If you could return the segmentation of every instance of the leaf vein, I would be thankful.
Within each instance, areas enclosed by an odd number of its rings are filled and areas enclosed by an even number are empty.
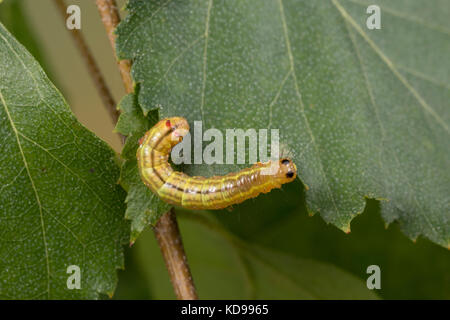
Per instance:
[[[334,198],[327,178],[324,170],[322,160],[320,156],[318,146],[306,115],[303,102],[301,96],[295,71],[294,61],[289,38],[287,25],[284,12],[284,8],[282,0],[278,0],[283,28],[285,41],[286,42],[287,52],[289,59],[294,82],[295,89],[297,97],[299,101],[300,108],[300,112],[304,119],[306,126],[315,150],[319,161],[321,172],[326,184],[329,197],[335,207],[337,214],[339,211]]]
[[[48,298],[50,298],[50,267],[49,256],[46,237],[45,224],[43,214],[43,210],[37,190],[28,165],[19,137],[19,133],[16,127],[12,118],[5,100],[0,89],[0,99],[1,101],[9,121],[16,138],[17,144],[26,170],[39,208],[40,218],[45,255],[47,272],[47,288]]]
[[[348,25],[348,21],[344,19],[345,26],[349,37],[355,50],[361,70],[364,76],[364,80],[365,86],[370,98],[371,104],[375,112],[377,122],[380,128],[383,140],[387,140],[387,136],[386,131],[382,122],[379,115],[379,109],[378,105],[375,101],[375,97],[371,88],[369,84],[369,80],[367,74],[366,68],[364,68],[364,64],[362,62],[362,58],[355,39],[351,34]],[[425,221],[430,227],[433,232],[439,237],[439,235],[437,231],[429,220],[427,215],[423,213],[424,211],[420,205],[417,199],[415,191],[413,192],[414,196],[413,197],[415,203],[418,209],[419,214],[423,216]],[[393,156],[401,173],[404,178],[410,189],[410,190],[414,190],[406,174],[404,174],[400,161],[394,149],[392,153]],[[384,169],[384,166],[380,158],[379,162],[382,169]]]
[[[373,41],[369,37],[360,27],[349,14],[340,4],[337,0],[332,0],[332,2],[341,14],[345,20],[347,20],[350,24],[363,38],[377,54],[388,67],[391,71],[400,81],[413,95],[419,103],[419,105],[433,117],[440,126],[442,126],[445,131],[450,134],[450,129],[446,123],[439,116],[427,103],[420,95],[410,83],[405,79],[397,69],[393,61],[389,59]]]

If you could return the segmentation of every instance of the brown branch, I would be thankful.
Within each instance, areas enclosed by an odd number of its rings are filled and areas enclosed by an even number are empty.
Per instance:
[[[133,82],[131,76],[131,62],[128,60],[121,60],[117,59],[115,42],[116,38],[114,31],[116,27],[120,21],[120,18],[115,0],[96,0],[97,7],[99,11],[101,18],[106,30],[111,45],[118,64],[120,73],[127,93],[130,93],[134,91],[133,86]]]
[[[171,281],[178,299],[183,300],[191,300],[198,299],[196,291],[188,264],[176,218],[175,213],[172,209],[161,217],[154,228],[155,235],[168,270]]]
[[[96,88],[102,101],[108,112],[114,124],[118,121],[119,113],[116,108],[116,104],[112,95],[108,88],[99,68],[86,43],[84,38],[79,30],[74,29],[72,30],[68,30],[72,36],[73,39],[82,56],[92,78],[94,82]],[[54,0],[54,2],[58,8],[61,15],[65,23],[67,16],[66,12],[67,8],[63,0]]]
[[[197,294],[189,267],[187,261],[175,213],[173,209],[163,215],[153,229],[166,265],[176,295],[178,299],[189,300],[197,299]],[[120,18],[115,0],[96,0],[96,2],[101,18],[107,32],[114,53],[117,60],[115,41],[116,37],[114,31],[120,21]],[[131,63],[127,60],[118,60],[118,64],[122,79],[127,93],[130,93],[134,91],[131,75]]]

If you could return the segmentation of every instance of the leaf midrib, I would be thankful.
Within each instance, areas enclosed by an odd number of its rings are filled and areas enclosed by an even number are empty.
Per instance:
[[[445,29],[440,26],[431,24],[416,17],[411,17],[403,14],[395,10],[379,4],[376,5],[381,9],[382,12],[387,13],[391,15],[405,20],[411,22],[413,22],[429,29],[440,32],[445,34],[450,35],[450,30]],[[370,4],[368,3],[363,3],[356,0],[345,0],[358,5],[366,7]]]
[[[333,4],[341,15],[345,21],[348,21],[352,27],[356,30],[386,65],[390,70],[406,88],[410,91],[421,107],[431,115],[440,126],[442,126],[445,131],[450,135],[450,129],[446,123],[442,119],[434,110],[421,96],[415,89],[401,74],[397,69],[393,61],[389,59],[377,45],[370,38],[361,28],[354,20],[341,4],[336,0],[331,0]]]
[[[292,52],[289,38],[287,25],[284,12],[283,0],[278,0],[280,10],[280,14],[286,45],[287,52],[290,63],[290,69],[291,69],[294,82],[294,86],[296,91],[296,95],[299,101],[300,111],[304,119],[308,133],[310,137],[312,143],[315,150],[316,155],[319,160],[320,168],[321,173],[324,178],[330,200],[331,200],[336,211],[339,215],[339,211],[328,181],[323,165],[322,158],[320,155],[318,146],[311,128],[307,117],[305,111],[304,106],[299,88],[297,77],[296,77],[294,60]]]
[[[48,249],[46,237],[46,232],[42,205],[30,171],[28,165],[19,137],[19,133],[17,129],[11,116],[5,100],[0,89],[0,99],[6,113],[17,142],[24,166],[31,183],[39,209],[41,226],[42,230],[42,236],[44,245],[46,262],[47,276],[47,297],[50,298],[50,266]]]
[[[371,103],[375,112],[378,125],[379,125],[383,140],[386,139],[386,132],[383,124],[380,118],[379,113],[379,109],[378,105],[375,100],[373,93],[368,81],[367,72],[362,62],[362,58],[359,51],[356,41],[352,35],[348,26],[349,24],[356,29],[356,27],[348,20],[346,18],[339,9],[339,7],[336,7],[341,14],[349,37],[351,41],[358,59],[359,64],[362,72],[364,76],[364,80],[365,86],[369,95]],[[413,198],[417,208],[420,210],[416,211],[422,216],[430,228],[439,239],[440,235],[429,219],[430,218],[426,215],[417,198],[416,192],[414,192]],[[399,171],[408,185],[410,190],[413,190],[411,182],[408,176],[404,172],[403,170],[395,149],[394,149],[392,153],[397,165]],[[383,164],[381,160],[379,160],[380,165],[382,169],[384,168]],[[339,4],[336,0],[332,0],[333,3]],[[367,42],[368,36],[363,37]],[[383,62],[385,61],[380,57]]]

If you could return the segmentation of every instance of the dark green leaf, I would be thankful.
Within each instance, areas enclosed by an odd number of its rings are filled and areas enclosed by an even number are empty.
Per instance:
[[[334,265],[364,280],[368,278],[367,267],[374,264],[381,268],[381,290],[375,290],[384,299],[450,299],[450,294],[450,256],[448,250],[432,243],[425,239],[419,239],[415,244],[401,233],[397,223],[386,226],[380,215],[379,203],[373,200],[369,201],[364,213],[352,221],[352,233],[344,234],[331,225],[327,225],[319,216],[308,217],[304,203],[304,195],[297,201],[292,201],[298,192],[298,186],[291,184],[280,190],[274,191],[267,195],[263,195],[256,201],[250,201],[234,209],[233,213],[219,212],[215,215],[228,229],[247,242],[256,243],[300,258],[312,259]]]
[[[151,112],[148,117],[144,117],[141,108],[137,105],[136,96],[131,93],[123,98],[119,105],[121,115],[115,130],[128,137],[122,152],[122,158],[125,160],[122,166],[120,182],[128,191],[126,201],[127,205],[126,214],[126,218],[131,220],[131,229],[130,242],[133,243],[146,226],[154,224],[162,214],[168,211],[170,206],[161,200],[144,185],[139,174],[136,158],[136,153],[138,146],[138,141],[152,125],[156,124],[158,117],[157,112]]]
[[[373,299],[378,298],[373,291],[368,290],[364,282],[334,266],[308,259],[296,258],[286,254],[244,242],[230,234],[212,219],[211,215],[187,213],[178,216],[185,246],[192,273],[201,299]],[[149,287],[152,288],[152,297],[156,299],[163,299],[174,298],[173,291],[155,240],[151,233],[144,233],[141,239],[136,244],[136,252]]]
[[[128,226],[123,217],[125,209],[124,202],[125,194],[118,184],[119,171],[114,152],[103,142],[81,125],[74,117],[60,93],[49,80],[34,58],[18,43],[0,23],[0,231],[0,298],[5,299],[66,299],[97,298],[100,292],[112,295],[117,281],[116,269],[123,266],[122,245],[128,236]],[[67,282],[69,275],[66,268],[72,265],[79,266],[81,273],[81,289],[68,289]]]
[[[128,3],[129,16],[118,28],[118,52],[121,57],[134,59],[133,77],[141,86],[138,99],[145,112],[159,107],[161,116],[184,116],[191,122],[202,119],[204,128],[279,128],[282,145],[293,155],[302,182],[309,187],[306,196],[307,208],[345,231],[349,231],[352,218],[363,211],[366,197],[382,199],[382,215],[387,223],[397,220],[405,233],[414,240],[421,234],[444,247],[450,247],[450,216],[449,199],[450,163],[449,122],[450,80],[448,15],[450,8],[449,1],[438,1],[433,5],[425,5],[421,0],[395,1],[377,1],[382,11],[382,30],[366,29],[367,7],[372,1],[355,0],[305,1],[284,0],[222,1],[132,1]],[[236,168],[222,165],[198,165],[186,167],[187,173],[204,175],[219,174]]]

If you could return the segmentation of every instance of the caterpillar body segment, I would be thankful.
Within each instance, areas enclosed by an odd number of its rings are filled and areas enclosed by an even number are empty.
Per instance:
[[[189,131],[189,125],[185,118],[177,117],[172,117],[160,121],[141,138],[139,147],[136,155],[141,178],[146,185],[163,200],[168,203],[190,209],[222,209],[255,197],[262,193],[267,193],[276,188],[280,188],[282,184],[290,182],[296,178],[297,170],[296,166],[289,158],[285,158],[264,163],[257,162],[252,166],[235,173],[207,178],[199,176],[189,176],[182,172],[174,171],[168,161],[170,153],[173,147],[180,142]]]

